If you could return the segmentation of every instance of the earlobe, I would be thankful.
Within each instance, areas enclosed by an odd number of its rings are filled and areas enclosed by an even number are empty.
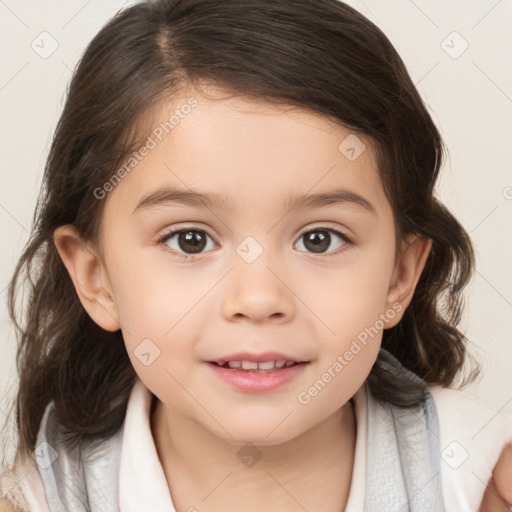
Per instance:
[[[67,269],[81,303],[95,323],[104,329],[113,332],[119,330],[120,324],[117,309],[108,276],[103,262],[98,253],[84,242],[72,225],[64,225],[56,229],[53,236],[55,245],[63,262]]]
[[[387,303],[388,308],[395,304],[399,304],[402,306],[401,313],[395,316],[392,322],[386,326],[388,328],[393,327],[398,324],[411,301],[417,284],[424,268],[432,245],[432,240],[414,235],[410,235],[404,243],[396,264],[395,270],[388,290]]]

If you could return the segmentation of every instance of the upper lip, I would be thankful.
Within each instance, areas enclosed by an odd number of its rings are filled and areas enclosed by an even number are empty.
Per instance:
[[[231,354],[221,357],[209,360],[208,362],[233,361],[253,361],[257,362],[274,361],[283,361],[304,362],[306,361],[301,361],[294,357],[289,356],[281,353],[275,352],[266,352],[258,354],[246,352],[238,352],[240,353]]]

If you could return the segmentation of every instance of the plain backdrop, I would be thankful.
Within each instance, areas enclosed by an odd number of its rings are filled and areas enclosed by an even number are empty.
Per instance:
[[[486,401],[492,408],[512,413],[512,130],[512,71],[510,57],[512,53],[512,0],[353,0],[348,2],[380,27],[398,50],[444,138],[450,155],[444,166],[438,190],[439,195],[472,236],[477,251],[477,272],[466,292],[467,309],[462,326],[472,344],[470,349],[482,364],[483,377],[463,390]],[[1,234],[0,269],[0,422],[14,393],[16,383],[14,330],[7,315],[7,286],[16,262],[28,237],[48,148],[64,102],[66,89],[74,67],[87,44],[106,21],[124,6],[134,3],[120,0],[47,0],[42,2],[19,0],[0,0],[0,97],[1,115],[0,226]],[[482,417],[482,424],[493,420]]]

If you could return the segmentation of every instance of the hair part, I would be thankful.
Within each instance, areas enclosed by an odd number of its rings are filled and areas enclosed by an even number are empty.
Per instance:
[[[94,197],[94,191],[108,180],[140,142],[140,133],[147,133],[148,113],[186,87],[212,83],[235,95],[311,110],[370,139],[377,150],[379,173],[394,214],[398,244],[408,232],[432,239],[432,248],[411,302],[398,326],[384,331],[382,346],[429,384],[450,386],[461,369],[467,355],[465,336],[457,329],[463,306],[461,293],[471,277],[475,257],[467,232],[435,196],[434,187],[442,164],[443,142],[399,55],[382,31],[356,10],[336,0],[216,0],[163,0],[141,3],[118,12],[92,40],[74,72],[48,156],[31,235],[15,269],[8,291],[8,308],[18,336],[17,363],[20,380],[16,403],[16,421],[19,434],[18,449],[27,453],[33,450],[44,409],[53,399],[61,424],[69,433],[69,444],[112,436],[123,424],[128,398],[136,376],[125,349],[121,331],[107,332],[94,323],[81,305],[69,275],[54,245],[53,232],[61,225],[72,224],[84,240],[97,241],[104,202]],[[367,380],[376,398],[406,407],[423,398],[417,389],[404,389],[400,380],[381,366],[386,357],[380,354]],[[28,284],[25,318],[18,320],[18,297],[22,283]]]

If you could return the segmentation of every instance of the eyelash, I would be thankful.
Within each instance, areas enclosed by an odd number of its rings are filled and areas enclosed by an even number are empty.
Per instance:
[[[191,226],[171,230],[158,239],[157,244],[163,246],[173,253],[173,255],[178,257],[185,261],[191,260],[191,259],[205,253],[189,254],[184,254],[176,251],[166,246],[166,242],[175,234],[190,231],[195,231],[203,233],[207,235],[217,243],[214,237],[204,230]],[[346,246],[354,244],[353,240],[343,233],[335,229],[319,225],[320,226],[314,226],[304,231],[299,235],[298,239],[302,238],[305,234],[317,231],[325,231],[336,234],[345,242],[341,247],[334,251],[329,253],[316,253],[320,255],[325,254],[332,256],[336,255],[346,250]]]

